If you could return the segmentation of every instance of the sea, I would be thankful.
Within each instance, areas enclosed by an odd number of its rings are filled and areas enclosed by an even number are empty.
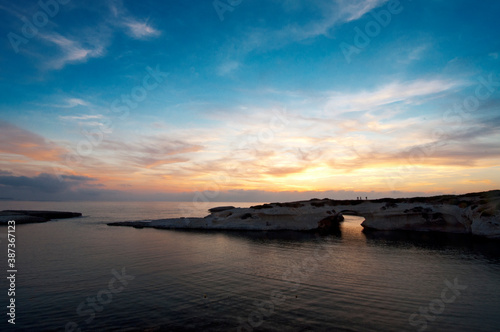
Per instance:
[[[348,216],[338,229],[330,234],[295,232],[260,232],[139,229],[128,227],[109,227],[107,222],[158,219],[186,216],[201,217],[208,214],[208,208],[227,205],[246,207],[262,202],[227,203],[157,202],[32,202],[0,201],[0,210],[9,209],[49,210],[81,212],[83,217],[15,226],[15,269],[14,296],[8,295],[12,279],[7,271],[8,248],[7,227],[0,227],[1,294],[1,331],[310,331],[500,331],[500,242],[455,235],[397,232],[363,232],[361,217]],[[10,301],[15,300],[15,324],[9,323]]]

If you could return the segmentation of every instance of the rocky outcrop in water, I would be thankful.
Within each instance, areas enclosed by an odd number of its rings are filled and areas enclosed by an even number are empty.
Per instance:
[[[263,204],[247,208],[238,208],[227,206],[210,209],[211,214],[203,218],[187,218],[167,219],[148,221],[137,221],[119,222],[107,224],[113,226],[131,226],[140,228],[147,227],[173,229],[279,230],[292,230],[303,231],[318,230],[327,231],[338,227],[339,222],[343,220],[343,215],[356,215],[363,216],[366,220],[361,224],[365,229],[380,230],[396,230],[472,234],[491,238],[500,239],[500,190],[462,195],[448,195],[429,197],[421,197],[400,199],[350,200],[313,199],[308,201]]]
[[[53,219],[62,219],[78,217],[83,215],[80,213],[71,212],[51,211],[45,211],[23,210],[4,210],[0,212],[0,225],[7,225],[7,222],[11,220],[15,220],[16,224],[37,223],[46,222]]]
[[[138,221],[118,222],[107,224],[111,226],[131,226],[139,228],[148,227],[170,229],[209,229],[232,230],[289,230],[306,231],[318,229],[327,231],[331,228],[338,227],[338,222],[342,221],[343,217],[333,209],[332,202],[317,204],[317,201],[305,201],[303,202],[281,203],[275,203],[253,206],[249,208],[237,208],[230,206],[213,208],[209,210],[211,214],[203,218],[184,218],[166,219],[147,221]]]
[[[374,207],[362,213],[366,220],[361,225],[367,229],[384,230],[397,230],[428,231],[471,234],[500,240],[500,191],[493,191],[460,195],[449,195],[430,197],[422,197],[405,199],[385,200],[385,205],[378,207]]]

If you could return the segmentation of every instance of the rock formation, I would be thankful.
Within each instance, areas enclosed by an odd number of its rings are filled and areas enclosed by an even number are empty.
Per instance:
[[[173,229],[213,229],[236,230],[288,230],[307,231],[317,229],[328,231],[330,228],[338,226],[338,222],[343,220],[342,215],[337,213],[332,207],[333,203],[329,200],[328,202],[316,201],[310,201],[286,203],[275,203],[253,206],[249,208],[222,207],[218,207],[210,209],[211,214],[203,218],[180,218],[145,221],[118,222],[107,224],[113,226],[131,226],[140,228],[147,227]]]
[[[78,217],[83,215],[80,213],[69,212],[51,211],[44,211],[22,210],[4,210],[0,212],[0,225],[7,225],[7,222],[11,220],[15,220],[16,224],[37,223],[46,222],[53,219],[62,219]]]
[[[362,226],[369,229],[382,230],[400,230],[429,231],[472,234],[500,240],[500,190],[486,192],[458,195],[449,195],[430,197],[421,197],[405,199],[387,200],[379,200],[380,204],[385,201],[385,205],[368,210],[361,213],[365,218]]]
[[[174,229],[214,229],[237,230],[294,230],[301,231],[320,230],[327,231],[338,226],[339,222],[343,220],[343,215],[356,215],[363,216],[366,220],[361,224],[365,229],[386,230],[426,231],[472,234],[500,240],[500,190],[486,192],[458,195],[450,195],[396,199],[358,200],[348,200],[314,199],[307,201],[303,201],[284,203],[273,203],[254,206],[247,208],[236,208],[232,206],[217,207],[209,210],[211,214],[203,218],[186,218],[166,219],[147,221],[130,221],[110,223],[111,226],[130,226],[139,228],[146,227]]]

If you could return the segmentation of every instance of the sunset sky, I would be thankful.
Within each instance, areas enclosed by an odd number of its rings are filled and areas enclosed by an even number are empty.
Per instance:
[[[0,1],[0,198],[44,200],[165,200],[260,201],[305,199],[315,197],[341,198],[427,195],[500,189],[500,1],[325,0],[115,1]]]

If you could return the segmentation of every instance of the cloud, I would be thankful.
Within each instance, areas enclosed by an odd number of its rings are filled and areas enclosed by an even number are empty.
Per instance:
[[[217,69],[217,74],[220,76],[225,76],[231,73],[239,68],[240,64],[236,61],[229,61],[220,65]]]
[[[349,22],[360,18],[372,10],[384,4],[390,0],[336,0],[337,7],[340,11],[339,17],[341,21]]]
[[[264,169],[263,169],[261,173],[274,176],[281,177],[289,175],[301,173],[310,167],[304,166],[300,167],[296,166],[285,166],[283,167],[268,167]]]
[[[95,107],[93,104],[83,99],[75,97],[66,97],[58,95],[50,97],[50,100],[46,102],[34,102],[33,104],[40,107],[47,108],[54,108],[69,109],[81,106],[87,108],[91,107]]]
[[[129,35],[136,39],[145,39],[145,38],[158,36],[162,33],[160,31],[154,28],[146,22],[140,22],[134,19],[130,18],[129,17],[125,23],[123,23],[129,30]]]
[[[87,120],[102,119],[103,117],[104,116],[100,114],[94,115],[90,115],[86,114],[88,115],[84,115],[66,116],[60,116],[59,118],[63,120]]]
[[[220,197],[221,201],[273,202],[277,202],[303,200],[308,200],[312,198],[349,199],[355,199],[355,197],[367,197],[370,199],[393,197],[395,198],[402,197],[430,196],[436,194],[441,194],[440,192],[436,193],[410,192],[396,192],[392,191],[378,192],[358,190],[337,190],[315,191],[291,191],[273,192],[261,190],[230,190],[221,193]]]
[[[291,21],[294,23],[289,23],[278,29],[255,27],[249,26],[237,40],[231,39],[223,53],[226,60],[221,66],[225,65],[230,58],[233,61],[240,61],[248,54],[254,51],[259,51],[276,50],[292,43],[300,42],[320,36],[329,34],[332,29],[342,24],[350,22],[358,19],[375,8],[387,2],[389,0],[338,0],[336,1],[305,1],[302,6],[296,5],[297,11],[296,16],[290,18],[287,22]],[[307,22],[301,22],[302,17],[301,12],[305,8],[311,13],[313,18]],[[282,4],[287,11],[290,7],[286,2]]]
[[[235,142],[219,147],[220,142],[207,140],[205,151],[216,153],[217,159],[211,159],[209,153],[197,157],[195,162],[190,161],[169,169],[169,173],[192,183],[194,178],[201,188],[206,183],[215,182],[223,188],[242,188],[265,189],[295,187],[302,190],[313,187],[324,188],[329,184],[336,185],[333,179],[337,177],[341,184],[354,183],[363,178],[362,188],[373,184],[373,188],[385,186],[383,172],[399,166],[423,167],[427,169],[427,174],[434,174],[444,167],[455,169],[493,167],[500,162],[500,147],[495,142],[499,140],[498,119],[470,120],[459,128],[449,128],[448,135],[435,140],[428,132],[445,125],[440,117],[425,121],[422,117],[409,118],[404,120],[392,119],[389,111],[386,116],[389,122],[379,123],[377,117],[367,119],[363,116],[346,132],[341,131],[345,125],[340,118],[305,121],[302,117],[288,115],[286,127],[269,131],[271,116],[269,111],[253,109],[247,114],[241,114],[233,122],[225,120],[226,128],[238,128],[233,130],[216,130],[222,142]],[[411,96],[423,96],[422,90],[415,89]],[[373,180],[363,177],[363,173],[370,173]],[[393,101],[393,96],[384,101]],[[262,136],[263,132],[272,133]]]
[[[20,188],[29,190],[33,190],[42,193],[61,193],[72,189],[95,179],[84,176],[62,175],[62,178],[68,181],[61,181],[57,176],[45,173],[42,173],[33,177],[5,175],[0,177],[0,186]]]
[[[333,28],[342,24],[357,20],[372,10],[386,3],[389,0],[339,0],[335,1],[329,1],[307,2],[307,6],[317,6],[318,10],[322,13],[322,17],[302,25],[292,24],[287,25],[282,30],[278,30],[270,37],[279,37],[286,42],[296,42],[316,37],[322,35],[326,35]]]
[[[159,135],[160,136],[143,136],[135,143],[128,143],[120,141],[116,141],[107,139],[103,141],[100,147],[103,151],[108,151],[125,165],[135,168],[154,168],[163,165],[186,162],[190,160],[185,155],[203,150],[203,146],[197,144],[193,144],[188,142]]]
[[[420,45],[409,52],[408,57],[408,61],[416,61],[421,59],[422,55],[430,46],[428,45]]]
[[[480,184],[488,184],[486,185],[492,184],[492,181],[487,179],[482,179],[484,180],[464,180],[465,183]]]
[[[61,175],[61,176],[64,180],[77,181],[85,182],[90,181],[94,181],[97,179],[88,176],[76,175]]]
[[[433,79],[427,80],[421,79],[408,82],[395,82],[388,84],[382,86],[373,91],[364,91],[353,93],[332,92],[325,105],[325,112],[330,112],[334,114],[345,112],[364,111],[399,102],[409,104],[422,97],[439,94],[450,90],[463,84],[464,83],[450,80],[438,79]]]
[[[140,20],[136,18],[129,14],[127,10],[121,1],[109,1],[109,6],[112,18],[112,24],[118,27],[125,28],[127,34],[132,38],[141,40],[159,36],[161,35],[161,31],[155,28],[146,20]]]
[[[66,98],[65,100],[65,104],[57,105],[55,105],[55,107],[68,108],[72,108],[78,106],[89,106],[89,103],[79,98]]]
[[[104,56],[105,50],[106,39],[103,35],[98,38],[93,38],[84,43],[84,41],[78,40],[76,38],[72,39],[63,36],[57,33],[51,33],[49,34],[40,34],[41,38],[48,43],[57,46],[60,50],[60,54],[47,62],[47,69],[63,69],[67,64],[83,63],[92,58],[96,58]]]
[[[424,40],[426,41],[415,42],[409,46],[405,41],[398,41],[395,46],[391,47],[390,56],[396,61],[402,65],[406,66],[414,62],[422,60],[423,57],[428,56],[431,51],[432,53],[434,41]]]
[[[424,144],[409,144],[395,149],[389,144],[366,145],[360,149],[354,146],[346,146],[348,153],[346,159],[337,159],[330,165],[335,168],[349,171],[358,170],[364,168],[388,168],[401,166],[408,167],[440,167],[447,166],[463,168],[486,167],[493,167],[498,165],[500,161],[500,146],[496,143],[500,138],[500,131],[497,126],[498,118],[480,121],[470,121],[465,128],[450,128],[449,133],[440,138],[428,142]],[[397,140],[399,136],[396,136],[390,140]]]
[[[33,160],[44,161],[59,161],[66,152],[66,150],[51,142],[47,141],[44,137],[23,129],[4,121],[0,120],[0,154],[5,154],[20,155]]]
[[[85,11],[84,15],[88,15],[89,20],[80,20],[67,29],[63,30],[52,22],[42,29],[37,30],[37,41],[42,43],[36,52],[26,50],[25,54],[38,58],[41,70],[60,70],[69,65],[81,64],[93,59],[104,57],[112,41],[115,31],[123,31],[129,36],[135,39],[146,39],[161,35],[161,31],[156,28],[146,19],[138,19],[129,14],[120,1],[111,1],[100,6],[76,5],[71,8],[75,11]],[[8,11],[13,15],[20,18],[30,17],[40,8],[34,5],[30,6],[26,4],[17,8],[12,4],[13,9]],[[101,12],[103,5],[105,13]],[[0,9],[7,8],[0,5]]]

